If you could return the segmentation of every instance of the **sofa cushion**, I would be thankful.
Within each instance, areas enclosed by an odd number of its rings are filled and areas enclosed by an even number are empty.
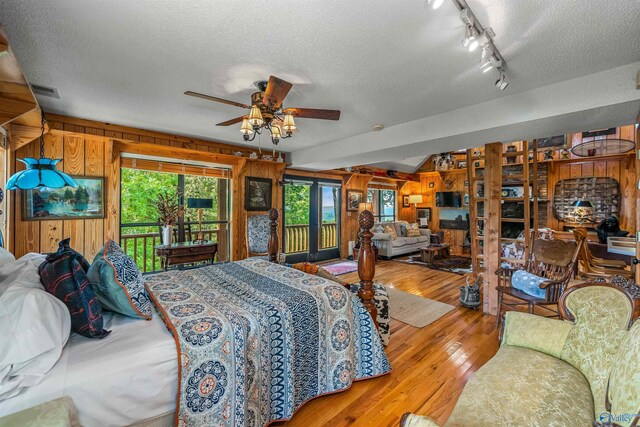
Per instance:
[[[385,225],[383,229],[385,234],[387,234],[390,236],[391,240],[395,240],[399,235],[393,225]]]
[[[416,244],[418,241],[416,237],[397,237],[396,239],[392,241],[392,247],[400,247],[409,245]]]
[[[589,383],[579,371],[561,360],[537,351],[515,346],[503,345],[496,354],[470,378],[445,426],[590,426],[593,419],[593,403]]]
[[[402,229],[401,231],[402,225],[408,225],[408,222],[406,221],[397,221],[392,223],[393,226],[396,230],[397,235],[400,236],[402,235]],[[406,237],[405,235],[404,237]]]
[[[430,237],[428,236],[421,235],[421,236],[416,237],[418,243],[430,242]]]
[[[637,322],[625,336],[621,343],[616,359],[616,363],[613,367],[609,380],[608,400],[611,402],[611,420],[625,427],[630,425],[633,417],[628,414],[636,414],[640,413],[640,356],[640,322]]]
[[[605,397],[607,380],[614,361],[616,360],[618,348],[623,337],[626,333],[632,314],[633,308],[627,297],[615,288],[595,286],[578,289],[567,295],[565,300],[568,311],[577,319],[574,326],[569,333],[562,352],[561,358],[581,371],[590,384],[595,404],[595,412],[593,416],[597,418],[601,412],[605,412]],[[603,309],[603,307],[614,308],[616,309]]]

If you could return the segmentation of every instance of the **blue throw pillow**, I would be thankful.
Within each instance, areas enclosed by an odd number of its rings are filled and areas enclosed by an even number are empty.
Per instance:
[[[48,255],[38,269],[40,280],[46,290],[64,303],[70,311],[72,330],[86,337],[93,338],[103,338],[111,332],[103,329],[102,307],[91,287],[86,274],[90,265],[83,256],[69,246],[70,238],[60,241],[58,251]]]
[[[142,275],[134,261],[126,254],[122,250],[116,242],[109,239],[100,252],[96,255],[87,275],[100,302],[104,308],[127,316],[149,320],[152,316],[152,305],[148,294],[144,286],[144,281]]]
[[[511,280],[511,286],[529,295],[539,298],[546,299],[546,289],[539,288],[539,285],[548,280],[546,279],[530,273],[524,270],[518,270],[513,273]]]

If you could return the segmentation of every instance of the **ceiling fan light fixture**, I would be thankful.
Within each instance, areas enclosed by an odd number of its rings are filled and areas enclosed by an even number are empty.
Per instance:
[[[251,108],[248,120],[251,125],[255,127],[259,127],[263,125],[264,121],[260,109],[255,105],[254,104]]]
[[[279,125],[273,125],[271,128],[271,136],[274,141],[278,141],[282,136],[282,133]]]
[[[296,129],[296,127],[294,119],[292,114],[285,114],[283,125],[282,127],[287,133],[291,133],[292,131]]]
[[[240,132],[244,135],[250,136],[254,132],[253,127],[247,118],[244,118],[241,125]]]

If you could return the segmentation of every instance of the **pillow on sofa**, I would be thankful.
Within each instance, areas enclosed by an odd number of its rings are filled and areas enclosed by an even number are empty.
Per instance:
[[[392,225],[385,225],[383,229],[383,231],[385,234],[389,234],[391,238],[391,240],[394,240],[398,237],[394,226]]]
[[[407,225],[406,232],[407,237],[417,237],[421,236],[420,230],[418,224],[416,223],[412,223]]]
[[[117,243],[109,239],[101,250],[95,257],[87,275],[95,292],[104,308],[131,317],[149,320],[152,318],[152,308],[149,296],[144,286],[142,275],[134,261],[126,254],[122,250]]]
[[[539,298],[546,298],[546,289],[541,289],[539,285],[548,280],[546,279],[530,273],[524,270],[517,270],[512,274],[511,283],[512,287],[526,293],[527,294]]]
[[[45,260],[38,268],[40,280],[46,291],[54,295],[66,305],[71,315],[71,326],[73,331],[90,338],[102,338],[108,335],[110,331],[103,330],[102,308],[90,285],[86,273],[90,265],[82,255],[70,248],[70,238],[60,241],[58,251],[48,255]]]

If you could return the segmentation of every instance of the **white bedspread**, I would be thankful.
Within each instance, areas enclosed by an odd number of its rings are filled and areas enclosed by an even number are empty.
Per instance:
[[[0,402],[0,417],[67,395],[72,398],[78,410],[81,423],[86,427],[126,426],[147,419],[153,418],[175,411],[177,387],[177,356],[174,339],[158,315],[154,313],[153,320],[149,321],[134,319],[108,312],[105,316],[105,328],[113,331],[104,339],[89,339],[73,333],[63,351],[60,359],[39,385],[24,390],[17,396]]]

